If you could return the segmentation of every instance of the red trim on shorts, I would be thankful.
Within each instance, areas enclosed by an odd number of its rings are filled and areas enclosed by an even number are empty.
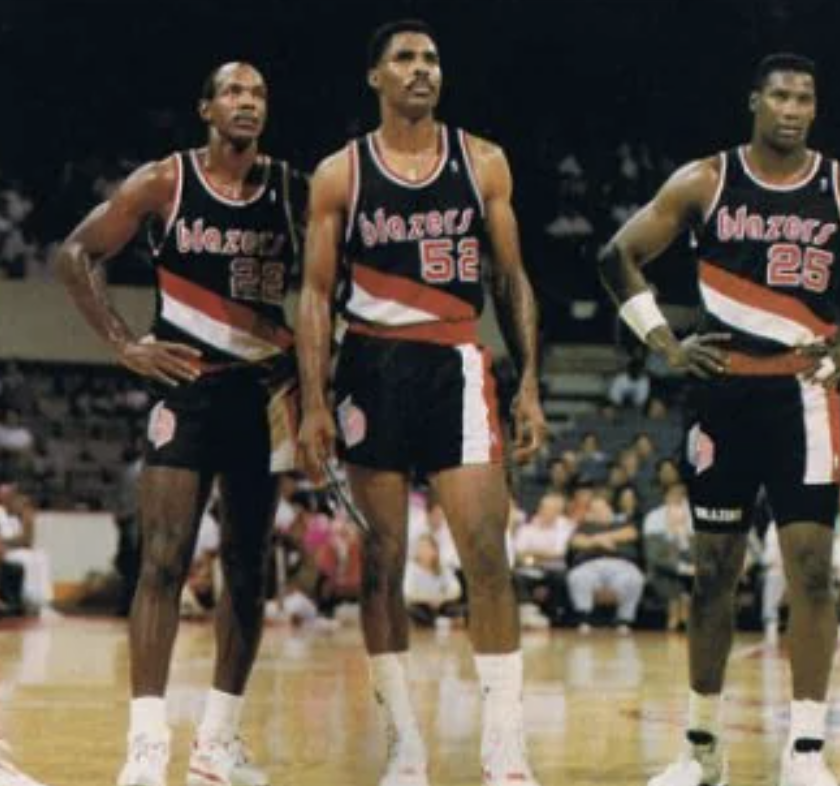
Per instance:
[[[828,408],[833,467],[832,478],[835,483],[840,482],[840,393],[834,388],[826,390]]]
[[[248,307],[224,298],[163,268],[158,268],[158,275],[161,291],[170,297],[220,322],[248,333],[259,339],[275,345],[284,350],[290,349],[294,344],[293,332],[284,327],[270,323]]]
[[[499,404],[495,377],[492,372],[492,356],[488,349],[482,349],[483,372],[484,376],[482,390],[488,413],[488,429],[491,443],[489,459],[491,463],[501,463],[503,459],[503,437],[499,417]]]
[[[347,332],[384,339],[414,341],[449,346],[454,346],[471,343],[476,343],[478,339],[478,324],[474,319],[456,322],[437,321],[401,326],[385,326],[377,324],[357,322],[350,322]]]
[[[825,337],[834,336],[838,327],[823,321],[802,302],[794,298],[771,290],[726,271],[708,262],[701,261],[699,267],[700,278],[703,283],[724,295],[745,305],[786,318],[807,328],[817,335]]]
[[[353,281],[371,295],[379,299],[394,301],[404,306],[424,311],[445,320],[454,321],[473,320],[476,316],[474,307],[458,297],[404,277],[388,274],[356,262],[353,266]]]

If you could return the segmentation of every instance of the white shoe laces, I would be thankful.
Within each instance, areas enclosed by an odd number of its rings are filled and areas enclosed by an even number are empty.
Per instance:
[[[143,735],[138,737],[133,738],[129,746],[129,751],[128,758],[131,764],[136,765],[150,765],[156,768],[162,768],[166,766],[169,754],[169,745],[167,741],[151,739]]]

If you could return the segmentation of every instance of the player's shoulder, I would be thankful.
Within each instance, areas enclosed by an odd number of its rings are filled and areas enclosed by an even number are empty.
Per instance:
[[[720,183],[720,179],[724,176],[724,158],[720,153],[691,160],[677,168],[669,178],[662,190],[667,193],[682,195],[691,201],[707,202],[710,195],[716,192]]]
[[[505,161],[505,154],[502,146],[495,142],[486,138],[459,128],[463,138],[469,155],[477,161],[486,162],[496,160],[501,161]]]
[[[314,176],[320,180],[347,175],[352,164],[352,147],[353,143],[352,140],[339,149],[332,152],[320,160],[316,167]]]
[[[311,188],[313,197],[317,203],[339,207],[349,202],[353,172],[353,164],[352,141],[326,156],[317,164],[311,180]]]
[[[165,157],[149,161],[139,166],[129,175],[124,184],[124,188],[142,193],[151,198],[159,197],[164,201],[168,200],[177,188],[182,177],[183,158],[177,153],[173,152]]]

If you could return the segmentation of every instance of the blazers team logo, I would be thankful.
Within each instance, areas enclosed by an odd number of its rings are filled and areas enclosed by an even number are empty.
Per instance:
[[[159,449],[171,442],[175,434],[177,422],[176,417],[174,412],[165,406],[165,402],[161,401],[152,410],[150,416],[147,436],[149,440],[156,449]]]
[[[349,396],[339,404],[337,411],[339,424],[345,444],[349,448],[353,447],[363,442],[366,436],[367,428],[367,422],[365,413],[357,406],[352,401],[352,397]]]
[[[711,437],[702,430],[699,424],[695,424],[691,429],[688,436],[687,453],[687,457],[690,464],[695,468],[696,474],[701,474],[713,466],[715,459],[715,444]]]

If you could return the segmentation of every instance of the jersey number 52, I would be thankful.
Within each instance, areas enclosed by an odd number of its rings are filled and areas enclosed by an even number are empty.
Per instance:
[[[452,238],[428,239],[420,241],[421,275],[426,282],[439,285],[449,283],[456,279],[466,283],[479,282],[479,241],[473,237],[463,237],[456,244]]]

